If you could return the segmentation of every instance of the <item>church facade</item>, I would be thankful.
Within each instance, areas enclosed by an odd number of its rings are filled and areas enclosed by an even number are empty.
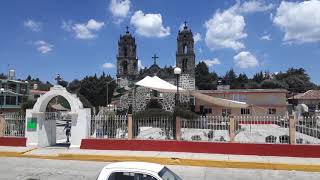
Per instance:
[[[176,78],[173,72],[173,67],[167,67],[161,68],[156,62],[157,57],[156,53],[153,57],[154,64],[148,68],[142,69],[138,69],[137,46],[135,39],[128,30],[128,27],[125,34],[120,36],[118,43],[117,66],[117,70],[118,86],[123,87],[133,86],[131,85],[147,76],[157,76],[173,84],[176,84]],[[185,22],[183,29],[179,30],[177,38],[176,61],[176,66],[182,69],[181,75],[179,77],[179,87],[190,90],[195,90],[195,58],[193,34],[191,30]],[[132,105],[133,111],[140,111],[146,109],[151,101],[157,100],[161,107],[163,109],[167,111],[173,111],[175,102],[174,101],[175,93],[155,93],[151,90],[143,87],[134,87],[131,91],[120,97],[119,109],[123,110],[128,109]],[[181,102],[193,102],[189,95],[184,95],[179,98]]]

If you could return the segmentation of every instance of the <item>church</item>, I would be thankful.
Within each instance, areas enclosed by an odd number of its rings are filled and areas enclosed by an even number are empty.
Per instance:
[[[174,105],[174,93],[158,93],[158,95],[148,89],[141,87],[134,87],[134,83],[142,79],[147,76],[151,77],[156,76],[173,84],[176,84],[175,76],[172,67],[167,67],[161,68],[156,61],[158,57],[156,54],[152,57],[154,62],[149,68],[141,69],[138,68],[137,45],[134,37],[132,36],[127,27],[125,34],[121,35],[118,43],[117,66],[117,82],[119,87],[129,87],[133,88],[124,95],[120,97],[120,101],[119,108],[123,110],[128,109],[132,105],[133,110],[139,111],[140,110],[144,110],[147,106],[148,102],[155,99],[161,104],[161,108],[167,111],[173,111]],[[177,67],[181,68],[181,74],[179,77],[179,87],[189,90],[195,90],[195,61],[194,40],[192,31],[185,22],[182,30],[179,30],[177,37],[176,62]],[[188,95],[180,96],[180,101],[185,102],[193,101]]]

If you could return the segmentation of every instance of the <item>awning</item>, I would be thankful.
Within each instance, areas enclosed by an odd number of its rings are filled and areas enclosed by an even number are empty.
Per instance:
[[[141,80],[134,84],[137,84],[135,85],[146,87],[151,89],[156,90],[160,92],[171,92],[176,93],[177,91],[177,86],[174,85],[168,82],[163,80],[156,76],[153,77],[147,76],[145,78]],[[185,90],[181,88],[179,88],[179,92],[185,92]]]
[[[179,92],[182,94],[189,93],[196,98],[201,100],[209,104],[214,105],[225,107],[234,108],[246,108],[250,106],[244,102],[235,101],[231,100],[214,97],[207,95],[199,93],[196,91],[190,91],[180,88],[179,87]],[[137,82],[136,85],[141,86],[155,90],[161,92],[169,92],[176,93],[177,91],[177,86],[174,85],[164,80],[163,80],[156,76],[153,77],[147,76],[145,78],[140,81]]]
[[[193,96],[196,98],[201,100],[209,104],[225,107],[232,108],[246,108],[250,106],[244,102],[235,101],[221,98],[214,97],[207,95],[199,93],[195,92],[197,91],[192,91],[191,94]]]

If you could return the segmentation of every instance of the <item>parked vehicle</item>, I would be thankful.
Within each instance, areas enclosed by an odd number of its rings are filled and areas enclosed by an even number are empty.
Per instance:
[[[98,180],[182,180],[181,178],[165,166],[163,165],[153,163],[139,162],[120,162],[116,163],[113,163],[106,166],[102,169],[97,179]]]

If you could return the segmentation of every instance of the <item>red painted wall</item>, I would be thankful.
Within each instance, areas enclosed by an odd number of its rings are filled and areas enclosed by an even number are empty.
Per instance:
[[[178,141],[145,140],[124,140],[96,139],[83,139],[81,145],[81,149],[111,150],[124,150],[147,151],[163,151],[180,152],[203,153],[227,154],[244,155],[276,156],[303,157],[309,157],[320,158],[320,145],[299,145],[277,144],[254,144],[232,143],[224,143],[202,142]]]
[[[24,146],[25,148],[26,144],[26,138],[24,137],[0,137],[0,146]]]

